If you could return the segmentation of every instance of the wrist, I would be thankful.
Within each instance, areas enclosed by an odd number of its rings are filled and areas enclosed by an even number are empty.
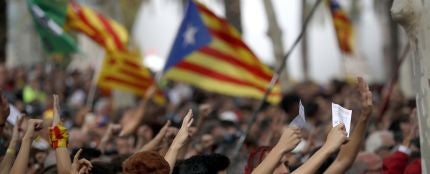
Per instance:
[[[277,144],[273,147],[272,151],[276,152],[276,154],[283,154],[289,151],[290,151],[289,149],[284,146]]]
[[[321,150],[322,152],[330,154],[336,151],[336,148],[330,147],[329,145],[325,144],[321,147]]]
[[[8,148],[15,148],[17,144],[17,142],[15,141],[11,141],[9,144]]]

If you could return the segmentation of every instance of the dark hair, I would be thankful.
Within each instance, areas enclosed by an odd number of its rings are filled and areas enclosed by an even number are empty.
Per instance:
[[[297,107],[299,103],[300,97],[295,93],[289,93],[285,95],[284,95],[279,105],[286,113],[295,114],[297,113],[289,113],[294,111],[294,108],[298,108]]]
[[[167,174],[170,172],[170,168],[168,162],[160,155],[157,152],[153,151],[143,151],[145,152],[140,152],[133,155],[123,162],[123,173],[126,174],[138,174],[142,173],[161,174]]]
[[[122,171],[116,171],[111,163],[103,162],[91,162],[93,166],[93,167],[90,172],[92,174],[115,174],[120,172]]]
[[[212,154],[208,155],[202,155],[194,156],[188,159],[178,162],[173,172],[175,174],[216,174],[220,171],[226,170],[230,164],[230,160],[226,156],[219,154]]]

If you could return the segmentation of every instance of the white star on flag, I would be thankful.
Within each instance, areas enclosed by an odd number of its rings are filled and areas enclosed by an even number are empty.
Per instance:
[[[196,34],[198,30],[190,24],[189,26],[188,24],[186,31],[185,31],[183,36],[184,38],[184,42],[185,46],[186,46],[190,45],[195,44],[195,34]]]

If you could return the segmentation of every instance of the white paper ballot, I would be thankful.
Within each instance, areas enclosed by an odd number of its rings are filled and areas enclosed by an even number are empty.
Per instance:
[[[301,101],[300,100],[299,107],[299,115],[298,115],[294,118],[290,124],[290,126],[293,125],[301,129],[305,127],[306,125],[305,113],[304,108]]]
[[[18,110],[17,108],[10,104],[9,107],[10,111],[9,115],[7,119],[7,121],[13,125],[15,125],[17,121],[18,121],[21,116],[21,114]]]
[[[334,127],[339,124],[342,123],[346,126],[345,127],[347,133],[347,137],[349,137],[350,131],[351,118],[352,114],[352,110],[349,110],[337,104],[333,103],[332,104],[332,121],[333,127]]]

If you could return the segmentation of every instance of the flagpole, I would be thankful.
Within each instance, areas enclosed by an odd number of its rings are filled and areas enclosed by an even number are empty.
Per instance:
[[[301,32],[283,58],[281,63],[274,73],[270,82],[264,94],[262,99],[259,101],[259,105],[258,106],[254,111],[250,120],[248,121],[247,126],[245,130],[240,137],[235,147],[234,148],[232,155],[230,156],[232,160],[233,159],[237,158],[243,144],[246,138],[248,133],[256,119],[258,114],[261,110],[264,104],[267,99],[269,94],[278,80],[279,80],[280,75],[284,68],[285,68],[286,62],[304,35],[309,23],[317,8],[322,1],[323,0],[317,0],[317,1],[312,8],[309,14],[306,18],[302,26]]]
[[[92,78],[90,90],[89,90],[86,104],[87,108],[91,109],[93,105],[95,97],[95,95],[97,88],[97,80],[99,76],[101,69],[101,67],[97,66],[95,66],[95,71]],[[104,55],[101,60],[101,64],[103,64],[105,57]],[[106,52],[105,50],[104,52]],[[100,65],[100,62],[99,63]]]

